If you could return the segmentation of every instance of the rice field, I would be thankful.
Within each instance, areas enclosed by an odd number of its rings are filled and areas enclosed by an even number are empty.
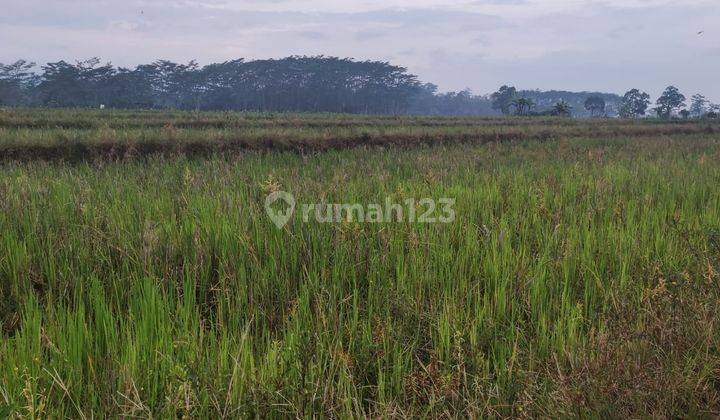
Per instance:
[[[714,417],[720,414],[720,313],[720,124],[705,122],[654,122],[346,116],[13,110],[0,112],[0,394],[0,416],[13,418],[468,417]],[[265,214],[265,197],[275,191],[291,192],[299,203],[381,203],[390,200],[453,198],[456,217],[452,223],[363,223],[348,219],[335,223],[305,222],[297,211],[281,229]]]
[[[13,110],[0,113],[0,161],[53,161],[76,162],[100,160],[122,160],[149,156],[205,158],[220,155],[235,155],[250,151],[289,151],[304,154],[362,147],[377,147],[396,146],[405,147],[468,144],[477,145],[498,142],[533,140],[543,141],[560,138],[592,138],[596,139],[622,137],[713,134],[720,132],[718,121],[664,121],[580,120],[549,118],[491,118],[374,116],[309,114],[190,113],[186,112],[70,110]]]

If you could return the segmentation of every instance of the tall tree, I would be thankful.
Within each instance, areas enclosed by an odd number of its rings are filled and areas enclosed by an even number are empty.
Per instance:
[[[109,63],[101,66],[98,58],[92,58],[84,61],[78,61],[74,64],[63,61],[48,64],[42,67],[43,72],[38,89],[42,103],[48,106],[76,107],[97,106],[112,99],[109,94],[115,73],[115,69]]]
[[[604,116],[605,114],[606,102],[602,97],[598,96],[591,96],[586,99],[584,105],[585,109],[589,111],[593,117]]]
[[[671,118],[673,111],[674,111],[685,106],[685,96],[679,92],[677,88],[673,86],[668,86],[656,103],[657,107],[655,109],[658,116],[662,118]]]
[[[517,94],[516,88],[511,86],[503,85],[500,89],[491,95],[492,105],[493,109],[500,111],[501,113],[505,115],[509,114],[513,106],[513,102],[516,98]]]
[[[118,108],[131,108],[148,109],[155,107],[155,98],[153,94],[152,84],[149,79],[140,69],[131,70],[126,68],[118,68],[109,85],[106,91],[107,96],[104,100],[104,104],[109,107]]]
[[[29,95],[29,90],[36,84],[37,76],[31,71],[35,64],[24,60],[19,60],[14,63],[6,65],[0,63],[0,105],[4,105],[15,106],[28,104],[30,100]]]
[[[709,103],[705,96],[700,94],[692,95],[691,102],[690,111],[693,116],[698,117],[702,117],[707,111],[707,107]]]
[[[85,92],[82,86],[80,71],[76,66],[63,60],[58,62],[48,63],[42,67],[43,72],[41,78],[41,82],[38,86],[38,90],[42,103],[47,106],[56,106],[67,107],[82,106],[86,104]]]
[[[636,118],[645,115],[650,104],[650,97],[647,93],[639,91],[638,89],[633,89],[627,92],[626,92],[622,99],[620,107],[620,116],[624,118]]]

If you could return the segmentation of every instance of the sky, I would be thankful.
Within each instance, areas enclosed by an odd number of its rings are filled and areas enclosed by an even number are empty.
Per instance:
[[[237,59],[279,58],[291,55],[323,55],[387,61],[406,67],[423,81],[437,84],[441,91],[469,89],[478,94],[490,93],[505,83],[524,89],[549,89],[622,93],[632,88],[644,89],[655,98],[667,85],[675,85],[688,97],[699,92],[720,103],[720,0],[285,0],[1,0],[3,12],[0,16],[0,62],[9,63],[21,58],[40,63],[96,57],[127,68],[161,59],[183,62],[195,59],[201,64]]]

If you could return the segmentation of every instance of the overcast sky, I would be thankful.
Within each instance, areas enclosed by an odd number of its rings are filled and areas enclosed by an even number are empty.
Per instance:
[[[196,59],[202,64],[237,58],[276,58],[292,55],[324,55],[384,60],[407,67],[424,81],[437,83],[442,91],[470,88],[476,93],[490,93],[502,84],[512,84],[520,88],[587,90],[622,93],[631,88],[641,88],[656,96],[666,85],[675,84],[688,96],[700,92],[720,102],[720,0],[271,0],[3,0],[0,22],[0,63],[23,58],[42,63],[53,60],[98,57],[117,65],[132,66],[160,58],[181,61]]]

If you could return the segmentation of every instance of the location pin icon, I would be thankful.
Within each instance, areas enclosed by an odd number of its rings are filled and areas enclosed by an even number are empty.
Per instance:
[[[295,209],[296,203],[294,196],[292,194],[282,191],[278,191],[272,193],[266,197],[265,204],[265,208],[266,212],[274,224],[281,230],[289,221]],[[272,206],[279,201],[284,201],[287,205],[284,211],[277,210]]]

